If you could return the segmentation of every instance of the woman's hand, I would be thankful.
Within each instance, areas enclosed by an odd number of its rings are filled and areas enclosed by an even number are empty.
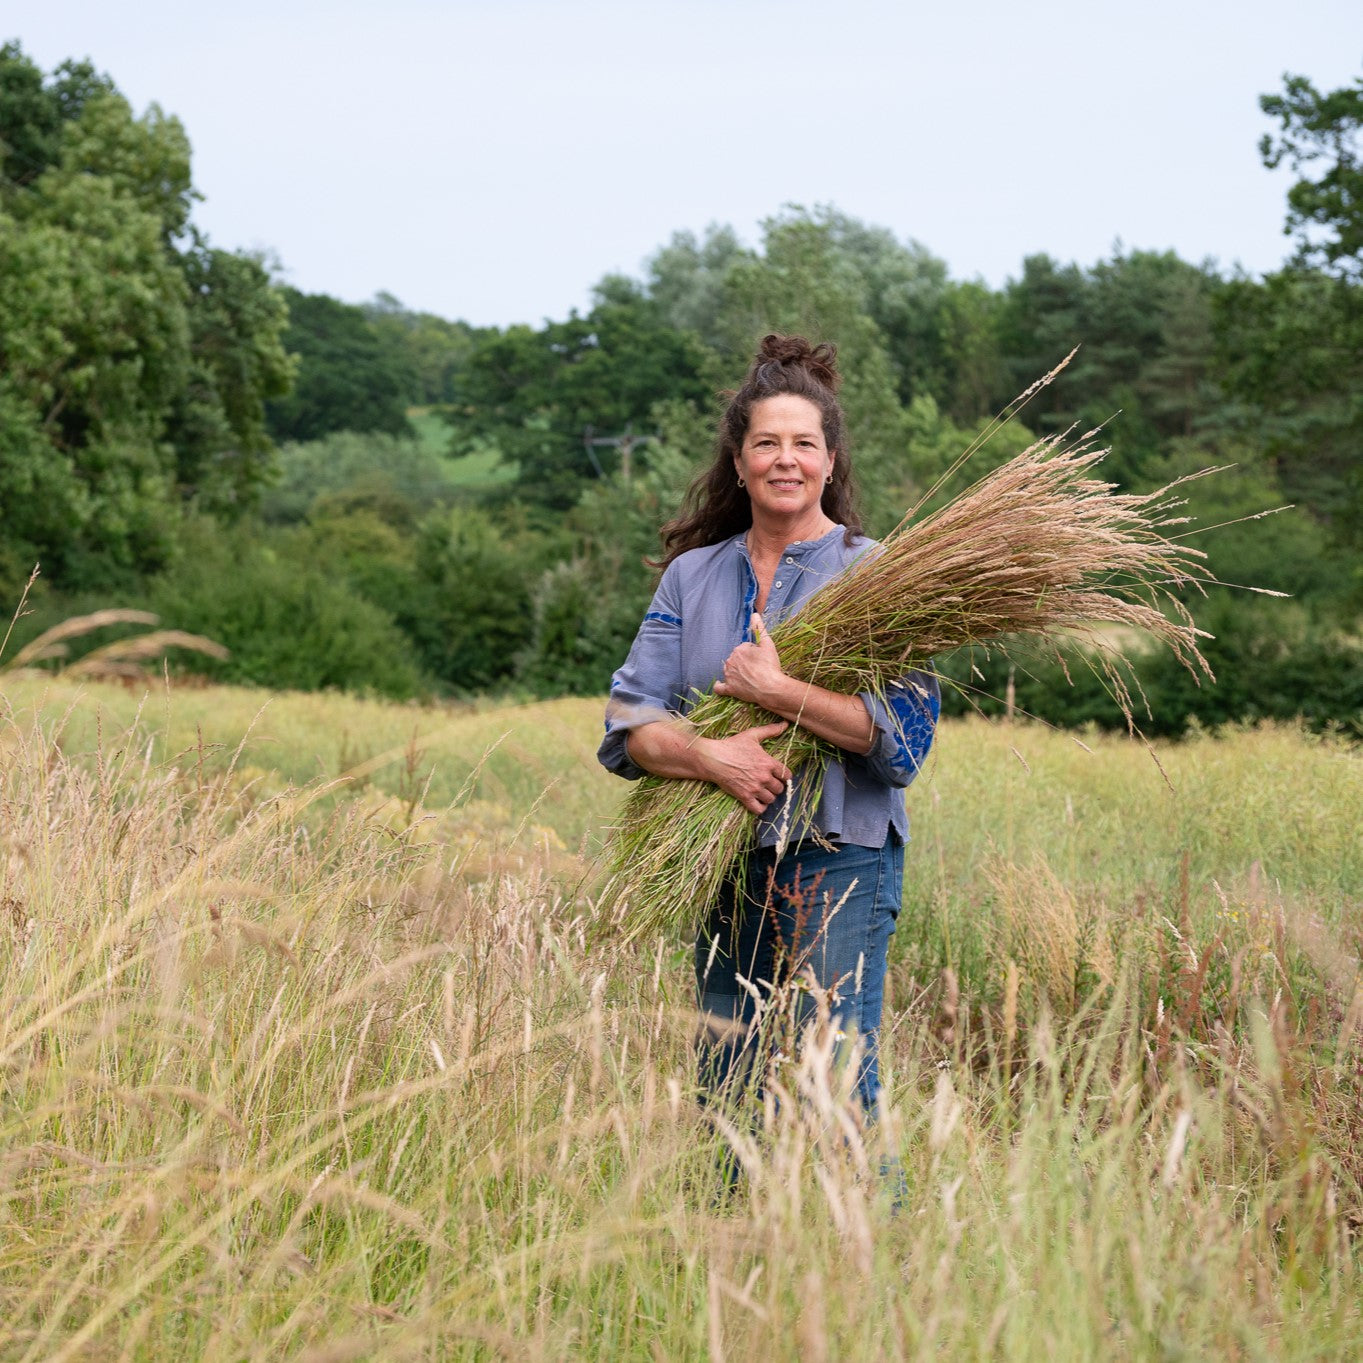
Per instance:
[[[783,686],[788,688],[791,680],[782,669],[778,652],[759,614],[754,613],[751,618],[754,642],[738,644],[725,660],[723,677],[712,686],[716,694],[772,708],[770,700],[779,694]]]
[[[791,770],[766,751],[762,745],[764,740],[776,737],[789,727],[785,721],[751,727],[722,739],[706,740],[704,751],[706,778],[721,787],[754,814],[761,815],[784,790],[791,777]]]
[[[751,812],[759,815],[782,793],[791,777],[790,769],[762,748],[763,741],[776,737],[790,727],[784,720],[761,724],[719,739],[702,738],[686,721],[649,722],[633,729],[627,741],[627,753],[636,764],[657,775],[708,781],[721,787]]]

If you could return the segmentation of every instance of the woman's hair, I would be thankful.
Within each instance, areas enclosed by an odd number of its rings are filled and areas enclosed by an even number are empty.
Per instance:
[[[677,517],[662,527],[663,556],[652,565],[661,569],[685,551],[720,542],[752,526],[751,505],[747,491],[738,485],[735,461],[741,451],[755,404],[773,396],[794,395],[811,400],[821,411],[823,436],[828,450],[837,452],[831,470],[831,481],[823,490],[820,507],[829,518],[845,527],[848,541],[862,530],[849,458],[845,418],[836,394],[841,380],[836,367],[836,347],[829,342],[813,346],[804,337],[769,334],[763,339],[741,387],[726,394],[728,400],[718,428],[714,458],[710,466],[691,482]]]

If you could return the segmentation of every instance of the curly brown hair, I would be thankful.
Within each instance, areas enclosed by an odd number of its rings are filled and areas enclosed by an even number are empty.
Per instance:
[[[746,437],[754,404],[772,396],[795,395],[811,400],[821,411],[823,435],[828,449],[836,452],[829,483],[822,492],[821,508],[826,516],[845,527],[848,543],[862,528],[849,457],[845,417],[836,395],[841,380],[836,367],[836,347],[830,343],[812,344],[802,336],[765,335],[741,387],[726,394],[728,400],[718,428],[714,458],[710,466],[695,478],[685,494],[678,516],[661,528],[662,557],[652,565],[663,569],[684,551],[720,542],[752,526],[751,505],[748,494],[737,482],[734,464]]]

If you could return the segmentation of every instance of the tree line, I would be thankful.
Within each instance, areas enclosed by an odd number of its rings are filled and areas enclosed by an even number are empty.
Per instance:
[[[993,415],[1079,343],[1071,365],[957,476],[974,478],[1042,433],[1103,425],[1111,480],[1139,491],[1213,464],[1230,468],[1187,486],[1191,513],[1212,529],[1200,540],[1222,581],[1289,592],[1287,603],[1229,590],[1195,608],[1214,624],[1221,686],[1200,694],[1153,657],[1138,664],[1160,729],[1274,713],[1356,724],[1363,698],[1357,626],[1363,606],[1363,202],[1359,153],[1363,84],[1324,94],[1298,76],[1260,102],[1277,127],[1260,148],[1266,164],[1289,163],[1300,176],[1287,204],[1296,257],[1263,279],[1162,253],[1121,250],[1089,267],[1032,255],[1002,288],[956,279],[927,248],[829,207],[787,208],[767,221],[755,246],[724,226],[673,235],[635,276],[604,277],[585,312],[536,326],[477,327],[409,309],[387,294],[359,306],[283,287],[262,259],[216,248],[193,226],[189,142],[178,120],[155,107],[138,116],[108,77],[77,61],[45,74],[12,43],[0,55],[0,591],[15,601],[35,560],[44,572],[16,638],[92,604],[145,604],[171,625],[220,639],[233,656],[191,665],[225,679],[282,687],[343,687],[394,696],[599,693],[626,650],[654,580],[644,561],[691,475],[708,458],[716,404],[766,329],[837,340],[867,527],[882,533],[941,478]],[[1012,680],[1025,708],[1058,721],[1120,722],[1112,702],[1040,660]],[[1005,684],[999,659],[943,660],[972,705],[997,707]],[[1294,508],[1263,520],[1240,519],[1287,503]]]

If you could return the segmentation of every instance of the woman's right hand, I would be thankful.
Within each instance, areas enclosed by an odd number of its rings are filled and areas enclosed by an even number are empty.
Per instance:
[[[763,748],[763,741],[778,736],[789,727],[788,722],[780,721],[751,727],[724,738],[704,741],[703,761],[706,779],[718,785],[754,814],[761,815],[784,790],[791,777],[791,770]]]

